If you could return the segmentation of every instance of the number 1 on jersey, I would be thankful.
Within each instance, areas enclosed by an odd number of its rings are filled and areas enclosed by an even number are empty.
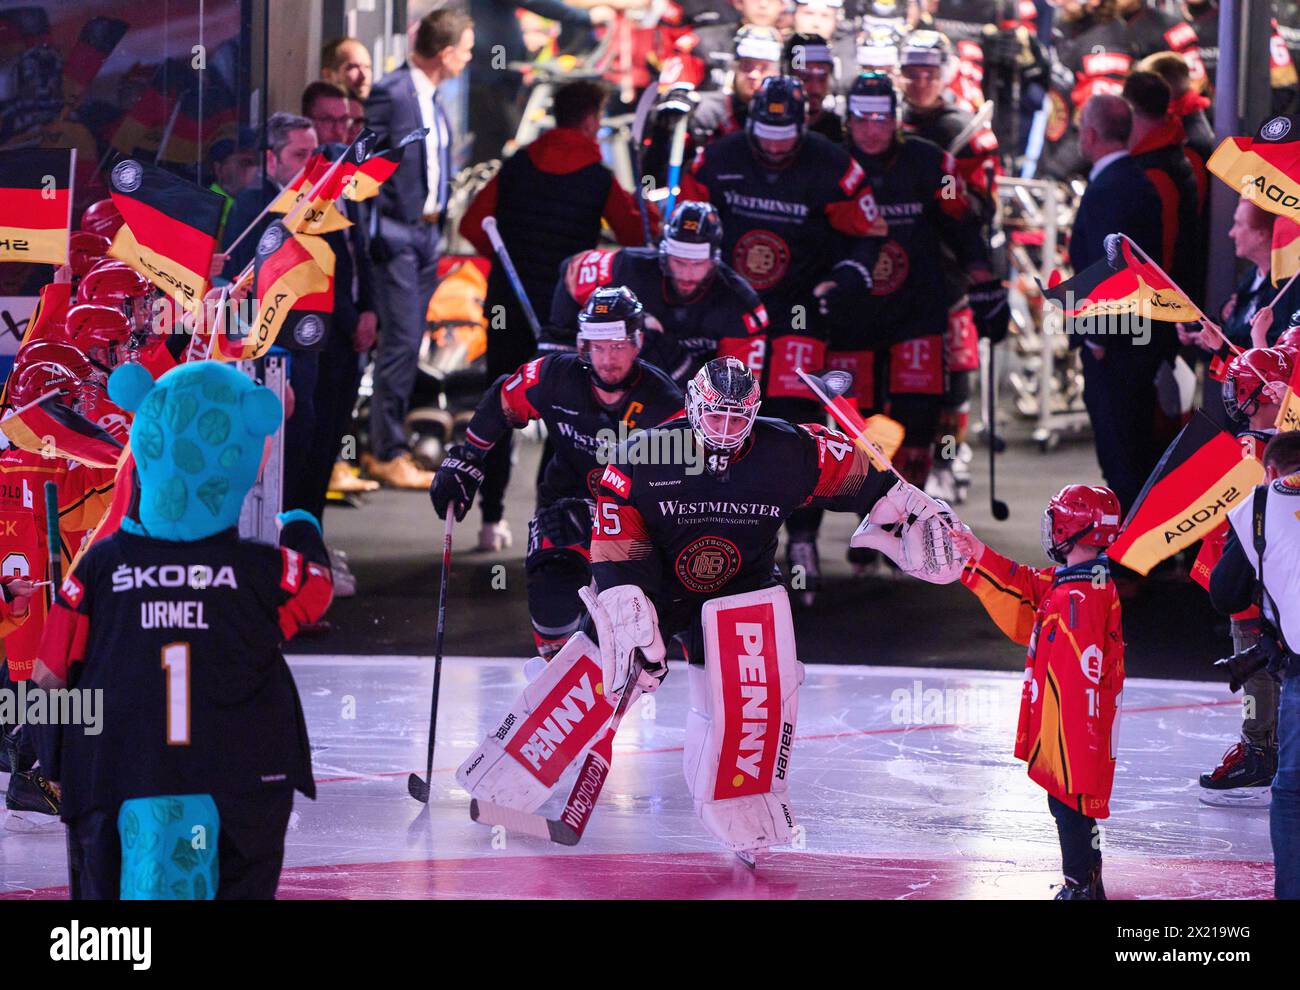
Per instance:
[[[161,666],[166,673],[166,723],[167,745],[190,745],[190,643],[178,642],[163,646]]]

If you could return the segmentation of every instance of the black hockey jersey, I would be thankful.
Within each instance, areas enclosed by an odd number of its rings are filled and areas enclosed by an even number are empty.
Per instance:
[[[629,248],[615,251],[592,250],[573,255],[563,262],[542,347],[573,347],[579,311],[596,288],[609,285],[629,287],[663,331],[647,329],[640,358],[669,375],[681,390],[705,362],[715,357],[736,356],[757,375],[761,375],[765,350],[766,312],[755,291],[727,265],[721,262],[712,280],[692,298],[680,299],[662,270],[657,248]]]
[[[673,463],[632,464],[613,462],[604,471],[593,527],[591,554],[593,576],[601,590],[632,583],[656,600],[699,602],[773,585],[775,555],[781,526],[794,510],[806,506],[864,514],[894,483],[893,475],[876,470],[847,436],[820,425],[797,425],[760,416],[743,450],[732,455],[722,470],[691,471],[691,458],[660,458]],[[649,449],[663,450],[697,442],[689,424],[683,417],[649,433]]]
[[[546,467],[537,492],[539,508],[563,498],[595,499],[606,453],[631,433],[658,425],[683,411],[683,391],[665,374],[638,358],[634,378],[615,409],[604,406],[594,392],[589,367],[574,353],[554,352],[523,364],[513,375],[503,376],[486,391],[467,429],[467,441],[483,450],[489,449],[510,430],[537,419],[544,421],[555,452]]]
[[[71,821],[96,808],[114,814],[124,799],[172,794],[208,793],[215,798],[253,796],[266,788],[291,787],[312,798],[315,794],[307,732],[296,687],[281,650],[282,643],[325,613],[333,595],[328,552],[314,524],[295,520],[284,527],[279,548],[239,538],[235,528],[192,542],[162,541],[121,531],[91,546],[62,586],[39,649],[35,678],[45,688],[71,683],[80,691],[102,691],[101,732],[92,736],[77,726],[41,726],[36,742],[45,773],[62,784],[62,818]]]
[[[1049,92],[1050,108],[1045,137],[1046,173],[1054,177],[1066,179],[1087,174],[1088,165],[1077,146],[1077,116],[1090,97],[1099,93],[1121,95],[1124,81],[1135,63],[1134,49],[1126,24],[1121,19],[1098,19],[1085,15],[1078,20],[1061,25],[1056,35],[1057,59],[1053,65]]]

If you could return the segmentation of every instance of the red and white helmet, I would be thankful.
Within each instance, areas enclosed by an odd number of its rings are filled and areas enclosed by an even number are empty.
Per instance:
[[[96,202],[87,207],[82,216],[80,225],[81,229],[112,239],[120,227],[124,225],[124,220],[114,202],[110,199],[103,199]]]
[[[145,277],[124,263],[111,259],[105,259],[90,270],[79,282],[76,298],[76,304],[92,304],[112,307],[122,311],[136,330],[144,329],[148,323],[152,285]]]
[[[60,402],[79,411],[94,400],[96,390],[92,381],[94,369],[84,352],[66,340],[44,339],[25,344],[17,353],[8,384],[7,400],[15,409],[29,404],[52,390],[60,390]]]
[[[1222,384],[1222,395],[1226,411],[1230,417],[1244,423],[1259,410],[1261,403],[1280,403],[1284,397],[1295,366],[1295,353],[1288,348],[1271,347],[1245,350],[1230,362]]]
[[[132,327],[123,312],[119,308],[95,304],[79,304],[68,310],[65,320],[65,334],[74,345],[83,351],[97,370],[94,377],[101,388],[105,386],[108,373],[128,359],[134,347]]]
[[[70,235],[69,252],[69,264],[74,277],[81,278],[103,259],[111,244],[110,240],[102,235],[86,231],[75,231]]]
[[[705,448],[724,451],[738,449],[748,437],[758,413],[760,402],[759,384],[745,364],[735,357],[729,356],[708,361],[686,386],[686,409],[688,421]]]
[[[1068,553],[1077,546],[1107,547],[1118,537],[1121,525],[1120,504],[1114,492],[1106,487],[1075,484],[1066,486],[1050,499],[1042,518],[1041,541],[1045,554],[1057,564],[1064,564]]]

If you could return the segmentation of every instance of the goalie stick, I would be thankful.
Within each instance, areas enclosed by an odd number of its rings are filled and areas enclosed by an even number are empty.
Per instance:
[[[470,817],[481,824],[505,826],[506,830],[549,840],[556,843],[571,846],[579,842],[591,817],[612,765],[612,744],[619,725],[636,693],[632,689],[642,668],[639,658],[632,666],[618,704],[603,735],[589,751],[574,782],[559,818],[550,820],[541,814],[526,812],[476,798],[471,801]]]

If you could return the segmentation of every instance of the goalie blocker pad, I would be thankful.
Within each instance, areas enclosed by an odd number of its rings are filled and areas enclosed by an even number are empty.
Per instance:
[[[575,633],[525,690],[498,726],[458,768],[456,778],[472,797],[531,813],[543,804],[566,769],[586,752],[614,714],[603,685],[599,648],[582,632]]]
[[[731,851],[757,850],[791,841],[795,822],[788,798],[788,769],[797,719],[797,691],[803,679],[803,666],[796,658],[795,638],[787,594],[782,585],[766,589],[714,599],[704,604],[701,617],[705,648],[705,667],[690,666],[691,709],[688,714],[683,769],[697,812],[706,828]]]

